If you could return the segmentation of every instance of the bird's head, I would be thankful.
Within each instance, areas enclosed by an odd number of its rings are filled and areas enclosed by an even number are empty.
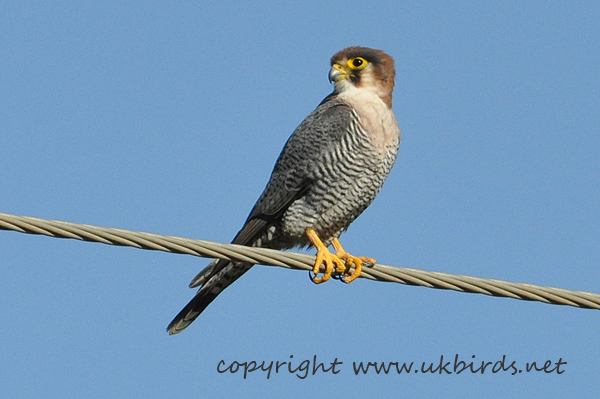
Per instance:
[[[374,92],[391,108],[392,93],[394,86],[395,71],[393,58],[384,52],[380,50],[356,46],[345,48],[334,55],[331,59],[331,69],[329,75],[329,81],[335,84],[335,92],[340,93],[354,88],[370,90]]]

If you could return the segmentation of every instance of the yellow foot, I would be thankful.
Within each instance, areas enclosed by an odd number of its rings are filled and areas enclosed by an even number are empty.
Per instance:
[[[357,257],[350,254],[346,252],[336,237],[333,241],[333,246],[336,251],[336,257],[344,261],[346,267],[346,271],[350,270],[353,264],[355,266],[354,270],[344,277],[343,281],[346,283],[350,283],[361,275],[363,263],[373,266],[376,262],[376,260],[372,258],[368,257]]]
[[[315,276],[311,278],[314,283],[319,284],[329,280],[334,270],[338,273],[341,274],[349,270],[355,264],[353,272],[344,277],[343,282],[349,283],[355,280],[361,274],[363,262],[373,266],[376,262],[374,259],[366,257],[356,257],[349,254],[345,251],[337,239],[333,239],[333,244],[336,254],[332,254],[320,239],[313,229],[307,227],[306,233],[310,241],[316,247],[317,252],[315,264],[313,268],[313,272]],[[316,277],[319,273],[322,263],[325,263],[326,269],[322,277]]]
[[[335,255],[330,252],[320,239],[314,230],[310,228],[306,228],[306,233],[312,244],[316,247],[317,251],[316,260],[313,269],[314,277],[310,277],[316,285],[329,280],[334,270],[339,273],[343,273],[346,268],[343,262]],[[322,277],[316,277],[319,274],[320,268],[323,263],[325,263],[326,269]]]

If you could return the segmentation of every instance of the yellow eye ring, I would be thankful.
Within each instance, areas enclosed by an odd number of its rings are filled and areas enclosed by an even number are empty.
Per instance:
[[[348,67],[353,70],[361,70],[365,68],[366,68],[369,63],[367,60],[362,57],[352,57],[354,58],[350,58],[347,62]]]

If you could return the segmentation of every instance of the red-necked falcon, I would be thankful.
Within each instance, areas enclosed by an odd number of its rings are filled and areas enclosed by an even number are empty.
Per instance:
[[[363,263],[375,264],[372,258],[352,256],[343,249],[338,240],[339,235],[370,205],[380,190],[396,159],[400,140],[400,131],[392,107],[392,94],[394,86],[395,71],[393,58],[382,51],[364,47],[349,47],[335,54],[331,59],[330,81],[334,83],[334,89],[298,127],[287,141],[275,165],[269,181],[242,228],[231,242],[235,244],[276,249],[289,249],[295,247],[314,246],[317,251],[313,280],[316,284],[327,281],[334,271],[344,275],[343,279],[347,284],[360,276]],[[196,295],[173,320],[168,327],[169,334],[179,333],[195,320],[200,314],[220,293],[252,267],[249,263],[214,260],[191,281],[190,288],[201,286]],[[327,269],[321,278],[317,276],[323,263]],[[335,255],[328,250],[329,245],[333,246]]]

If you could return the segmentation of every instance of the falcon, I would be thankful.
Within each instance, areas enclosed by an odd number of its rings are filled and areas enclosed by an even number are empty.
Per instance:
[[[332,275],[342,276],[343,282],[350,283],[360,275],[363,265],[375,264],[375,259],[350,255],[340,244],[338,237],[371,203],[379,192],[395,161],[399,149],[400,131],[392,107],[392,94],[394,86],[395,71],[393,58],[380,50],[356,46],[341,50],[332,57],[329,78],[335,88],[298,127],[289,138],[277,160],[269,181],[243,226],[231,243],[282,250],[297,247],[316,247],[317,254],[311,278],[317,284],[329,280]],[[248,263],[215,259],[191,281],[190,288],[202,286],[193,298],[168,326],[167,331],[175,335],[189,326],[219,294],[253,266]],[[323,275],[319,276],[322,264],[326,266]],[[327,249],[332,244],[335,254]]]

